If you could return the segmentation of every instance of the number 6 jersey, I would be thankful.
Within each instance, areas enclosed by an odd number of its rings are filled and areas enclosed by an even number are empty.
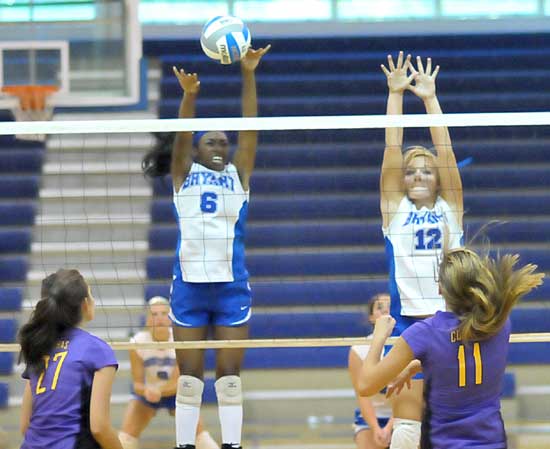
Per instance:
[[[386,252],[389,263],[389,287],[391,299],[391,316],[419,316],[432,315],[439,310],[445,310],[445,302],[439,293],[437,278],[441,253],[446,241],[449,250],[462,246],[463,233],[455,214],[444,199],[438,196],[432,210],[422,206],[420,210],[405,196],[400,203],[397,210],[388,227],[383,229],[385,240]]]
[[[230,162],[221,173],[197,163],[193,163],[187,177],[179,190],[174,192],[173,199],[179,230],[179,237],[176,253],[176,260],[173,274],[187,282],[198,283],[239,281],[248,279],[248,273],[245,267],[244,245],[245,227],[248,210],[249,192],[243,189],[236,167]]]

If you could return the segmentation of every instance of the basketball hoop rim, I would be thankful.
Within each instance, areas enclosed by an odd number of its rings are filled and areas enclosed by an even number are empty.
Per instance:
[[[47,98],[60,90],[59,86],[51,85],[6,85],[1,87],[1,92],[19,98],[19,103],[18,108],[23,111],[45,111],[49,109],[47,106]]]

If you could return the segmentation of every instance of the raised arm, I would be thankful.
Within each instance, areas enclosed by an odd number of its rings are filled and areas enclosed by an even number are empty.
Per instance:
[[[437,162],[439,175],[440,189],[440,195],[446,201],[456,214],[458,218],[460,226],[462,226],[463,206],[463,196],[462,183],[451,141],[449,132],[447,127],[431,127],[430,130],[432,141],[437,153]],[[436,95],[436,88],[435,81],[439,71],[439,65],[432,72],[432,63],[431,58],[427,58],[425,69],[421,57],[417,57],[417,71],[411,64],[411,70],[415,75],[415,84],[410,86],[410,90],[423,101],[427,114],[442,114],[442,110]]]
[[[269,44],[267,47],[256,50],[250,48],[241,62],[242,84],[242,113],[243,117],[255,117],[258,115],[255,71],[261,59],[269,50],[271,46]],[[238,171],[244,190],[249,190],[249,180],[254,167],[257,145],[257,131],[240,131],[238,138],[238,147],[233,159],[233,161]]]
[[[171,172],[174,189],[178,191],[186,178],[193,162],[193,141],[192,132],[177,132],[172,149]],[[182,69],[179,70],[173,66],[173,71],[178,80],[183,92],[183,97],[179,109],[178,118],[191,118],[195,117],[195,108],[196,98],[200,88],[200,82],[196,73],[191,74],[187,73]]]
[[[402,165],[403,161],[402,152],[403,128],[385,128],[385,147],[380,180],[380,205],[384,227],[388,226],[405,192],[402,181]],[[381,64],[381,68],[387,78],[388,95],[386,115],[403,115],[403,99],[404,91],[410,86],[415,74],[407,75],[407,71],[410,65],[410,54],[404,60],[402,50],[395,65],[391,55],[388,55],[388,68]]]
[[[403,338],[398,339],[388,354],[381,361],[380,358],[385,342],[390,335],[395,324],[395,320],[390,315],[385,315],[378,318],[376,322],[371,346],[366,358],[363,363],[358,387],[359,393],[363,396],[370,396],[378,392],[398,376],[408,365],[414,358],[414,354],[409,346]]]

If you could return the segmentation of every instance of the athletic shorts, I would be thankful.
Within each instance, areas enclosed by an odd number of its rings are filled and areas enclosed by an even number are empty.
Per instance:
[[[394,316],[396,324],[392,332],[392,337],[396,337],[400,336],[406,329],[416,323],[421,321],[426,318],[417,318],[410,316],[402,316],[400,315],[396,317]],[[420,380],[424,378],[423,373],[419,372],[412,378],[416,380]],[[384,346],[384,356],[390,351],[391,347],[392,346]]]
[[[369,425],[363,417],[359,408],[355,409],[354,426],[354,434],[356,435],[360,432],[364,430],[369,430],[371,429]],[[388,417],[377,417],[377,422],[378,420],[379,427],[383,428],[388,423],[389,419]]]
[[[251,317],[251,303],[252,295],[248,281],[243,281],[212,283],[188,283],[177,277],[173,280],[170,301],[171,310],[170,317],[176,325],[184,327],[204,327],[210,325],[236,327],[246,324]]]
[[[176,395],[170,396],[162,397],[160,401],[156,403],[149,402],[143,396],[139,395],[132,391],[133,398],[139,401],[145,405],[156,410],[165,408],[169,410],[174,410],[176,406]]]

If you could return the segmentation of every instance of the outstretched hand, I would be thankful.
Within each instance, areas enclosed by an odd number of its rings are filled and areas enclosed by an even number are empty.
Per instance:
[[[411,373],[409,370],[405,369],[387,386],[386,393],[386,398],[390,398],[394,393],[398,395],[406,385],[409,390],[411,387],[411,380],[415,373]]]
[[[400,51],[397,60],[397,64],[394,64],[392,56],[388,54],[388,69],[382,63],[381,68],[387,78],[387,83],[390,93],[402,93],[409,88],[415,76],[415,71],[409,75],[406,73],[411,65],[410,63],[411,55],[409,54],[404,60],[402,51]]]
[[[198,93],[200,89],[200,82],[196,73],[186,73],[184,69],[178,69],[173,65],[173,71],[178,80],[181,87],[185,93],[194,94]]]
[[[409,89],[417,96],[423,100],[427,100],[436,96],[435,80],[438,74],[440,67],[438,64],[432,72],[432,62],[431,58],[427,58],[426,68],[425,69],[420,56],[417,56],[417,71],[410,63],[410,69],[414,78],[415,84],[409,86]]]
[[[249,48],[246,54],[241,60],[241,65],[242,69],[249,71],[254,71],[257,67],[261,59],[270,49],[271,45],[270,44],[265,47],[256,49]]]

